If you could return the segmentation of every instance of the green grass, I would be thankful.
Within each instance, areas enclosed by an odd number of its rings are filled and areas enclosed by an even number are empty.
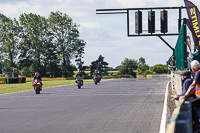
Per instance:
[[[17,84],[0,84],[0,94],[2,94],[14,92],[24,91],[25,90],[29,90],[33,89],[32,82],[29,81],[29,82]],[[52,81],[43,81],[43,88],[57,86],[64,85],[75,84],[75,80],[54,80]],[[93,80],[91,79],[88,79],[84,80],[84,83],[93,82]]]

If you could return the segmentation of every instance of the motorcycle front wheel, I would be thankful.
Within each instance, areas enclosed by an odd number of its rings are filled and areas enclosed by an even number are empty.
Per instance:
[[[78,85],[78,89],[82,88],[81,87],[81,85]]]
[[[40,94],[40,92],[39,88],[36,88],[35,90],[36,94]]]

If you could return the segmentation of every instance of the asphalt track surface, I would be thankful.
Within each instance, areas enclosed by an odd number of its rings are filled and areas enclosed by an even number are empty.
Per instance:
[[[159,131],[163,107],[166,85],[169,79],[153,79],[149,80],[145,79],[122,79],[118,80],[111,80],[105,81],[97,85],[90,83],[84,84],[83,88],[77,89],[76,85],[61,86],[48,88],[44,88],[40,95],[36,95],[33,90],[23,92],[6,94],[0,95],[0,133],[158,133]]]

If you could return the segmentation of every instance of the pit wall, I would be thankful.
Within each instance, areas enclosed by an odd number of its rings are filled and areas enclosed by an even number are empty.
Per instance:
[[[172,73],[171,72],[172,80],[171,82],[173,82],[172,85],[173,90],[171,91],[174,91],[175,94],[178,95],[182,94],[182,83],[181,76],[180,75],[181,71],[176,71]]]

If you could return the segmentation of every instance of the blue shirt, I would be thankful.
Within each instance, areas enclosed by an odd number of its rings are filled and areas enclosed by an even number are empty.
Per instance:
[[[200,71],[197,71],[195,74],[194,81],[197,81],[198,84],[200,84]]]
[[[183,96],[184,96],[188,89],[191,84],[192,84],[193,80],[194,79],[189,78],[185,78],[187,79],[183,80],[182,90],[182,94],[180,95],[179,94],[177,98],[178,100],[180,96]],[[195,94],[190,95],[193,96],[195,96]]]

